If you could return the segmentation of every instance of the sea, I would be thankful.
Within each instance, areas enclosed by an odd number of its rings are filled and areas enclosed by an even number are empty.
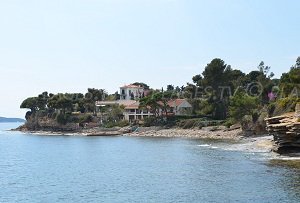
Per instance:
[[[108,137],[63,136],[35,135],[7,130],[17,127],[21,123],[0,123],[0,203],[13,202],[43,203],[64,202],[114,202],[118,203],[129,202],[149,202],[158,203],[185,202],[189,203],[198,202],[290,202],[300,203],[300,173],[299,160],[287,159],[281,159],[264,151],[249,151],[244,149],[241,143],[195,139],[114,136]]]

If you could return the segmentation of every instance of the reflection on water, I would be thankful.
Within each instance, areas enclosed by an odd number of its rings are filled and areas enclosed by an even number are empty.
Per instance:
[[[300,160],[293,160],[292,158],[288,160],[282,159],[272,159],[269,161],[269,165],[275,167],[279,167],[277,166],[284,167],[285,167],[293,169],[298,169],[300,172]]]

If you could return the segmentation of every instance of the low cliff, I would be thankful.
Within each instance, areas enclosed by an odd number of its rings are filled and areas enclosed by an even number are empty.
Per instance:
[[[287,113],[280,116],[273,117],[265,119],[267,124],[267,129],[269,133],[269,134],[273,135],[275,143],[277,144],[277,152],[280,153],[289,153],[300,152],[300,105],[299,103],[296,107],[296,111],[291,113]]]

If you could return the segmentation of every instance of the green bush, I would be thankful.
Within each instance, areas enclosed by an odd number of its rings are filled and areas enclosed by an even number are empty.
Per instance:
[[[284,113],[291,112],[295,111],[295,107],[298,102],[300,102],[300,98],[294,97],[285,97],[287,98],[283,98],[276,101],[275,105],[275,109],[273,115],[279,115]]]
[[[177,122],[177,126],[182,128],[185,129],[197,128],[201,129],[204,125],[203,124],[203,120],[199,119],[184,119],[186,120],[181,120]]]
[[[129,126],[129,121],[126,120],[122,120],[120,121],[116,124],[120,127],[124,127]]]
[[[79,116],[79,123],[87,123],[92,122],[93,118],[92,116],[88,114],[84,114],[84,115]]]
[[[102,126],[105,128],[112,128],[117,126],[117,123],[112,121],[110,121],[106,123]]]
[[[157,119],[154,117],[148,117],[144,119],[143,127],[144,125],[144,127],[148,127],[157,125]]]
[[[236,123],[232,120],[234,119],[229,119],[225,121],[224,126],[227,126],[225,127],[229,128],[234,124]]]
[[[60,113],[62,114],[58,114],[56,117],[56,120],[59,124],[66,125],[68,121],[68,115],[64,114]]]
[[[105,122],[103,126],[105,128],[121,127],[124,127],[129,125],[129,122],[127,120],[123,120],[117,121],[110,120],[106,122]]]
[[[268,115],[269,117],[273,116],[274,112],[276,108],[276,107],[275,103],[270,103],[268,106]]]

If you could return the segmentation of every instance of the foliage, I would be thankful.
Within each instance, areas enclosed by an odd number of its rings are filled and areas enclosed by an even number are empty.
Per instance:
[[[120,127],[124,127],[129,126],[129,122],[126,120],[122,120],[118,121],[109,121],[104,124],[103,127],[107,128]]]
[[[295,95],[299,97],[300,97],[300,69],[299,65],[295,65],[295,66],[291,68],[291,70],[287,73],[282,74],[280,81],[279,86],[282,91],[282,97],[295,96]],[[299,57],[298,60],[300,60]],[[300,62],[296,62],[299,63],[300,63]]]
[[[140,86],[144,88],[145,90],[149,90],[150,88],[148,85],[142,82],[134,82],[136,83],[132,83],[132,85]]]
[[[298,102],[300,102],[300,98],[298,97],[286,97],[284,98],[278,99],[278,100],[268,106],[268,109],[272,109],[272,114],[270,115],[279,115],[284,113],[291,112],[295,111],[295,107]]]
[[[26,108],[31,110],[31,112],[34,112],[38,110],[37,97],[30,97],[26,99],[22,102],[22,103],[20,107],[21,108]]]
[[[20,108],[26,108],[31,110],[26,113],[26,120],[30,119],[30,117],[35,116],[37,111],[39,117],[47,116],[50,118],[56,119],[56,121],[62,124],[67,123],[68,119],[72,119],[76,122],[76,118],[72,117],[70,118],[69,114],[73,112],[90,113],[95,113],[95,101],[102,99],[106,96],[106,92],[102,89],[89,88],[87,93],[84,95],[80,93],[69,93],[61,94],[63,93],[55,94],[48,94],[48,92],[44,92],[36,97],[30,97],[24,100],[20,106]]]
[[[177,126],[184,129],[188,129],[197,128],[201,129],[203,127],[211,126],[215,126],[220,125],[224,123],[224,121],[218,120],[209,120],[201,118],[196,118],[192,119],[188,119],[180,120],[177,122]]]
[[[148,118],[144,118],[144,122],[143,125],[144,127],[148,127],[157,125],[157,119],[154,117],[146,117]]]
[[[257,112],[258,102],[258,101],[257,97],[253,97],[247,94],[243,91],[238,91],[234,96],[230,98],[229,110],[230,118],[231,118],[235,121],[239,121],[246,115],[250,115],[255,121],[255,116]]]
[[[199,127],[212,124],[197,118],[193,118],[177,119],[176,117],[171,120],[168,116],[168,112],[172,109],[168,104],[170,99],[183,98],[187,99],[192,106],[192,112],[195,117],[205,117],[221,121],[226,120],[226,125],[229,126],[236,122],[245,124],[248,122],[262,123],[264,116],[268,116],[277,115],[294,110],[296,103],[300,101],[300,57],[298,57],[295,64],[290,68],[289,72],[282,74],[281,79],[276,79],[271,71],[271,67],[267,65],[262,61],[258,66],[248,72],[247,74],[228,65],[221,58],[216,58],[211,61],[204,67],[204,71],[192,77],[193,83],[187,83],[186,86],[176,86],[172,84],[167,85],[166,90],[158,90],[150,89],[148,85],[142,82],[136,82],[132,84],[142,87],[147,90],[146,96],[140,99],[140,108],[149,110],[155,116],[144,120],[144,126],[159,125],[165,125],[176,121],[179,126],[186,128],[195,127]],[[56,119],[60,123],[64,124],[70,121],[83,123],[92,121],[92,115],[96,116],[96,107],[95,102],[105,100],[111,101],[118,100],[120,96],[118,92],[108,95],[104,89],[88,88],[87,93],[83,94],[79,93],[65,93],[51,94],[46,91],[34,97],[30,97],[24,100],[19,108],[31,109],[26,114],[26,119],[28,120],[43,116]],[[107,126],[114,126],[118,125],[123,126],[128,124],[123,119],[124,107],[116,105],[116,106],[102,108],[108,118]],[[84,116],[74,116],[75,111],[77,114],[84,113]]]
[[[56,121],[60,124],[64,125],[67,124],[69,116],[66,114],[65,114],[59,113],[61,114],[57,114],[56,119]]]

